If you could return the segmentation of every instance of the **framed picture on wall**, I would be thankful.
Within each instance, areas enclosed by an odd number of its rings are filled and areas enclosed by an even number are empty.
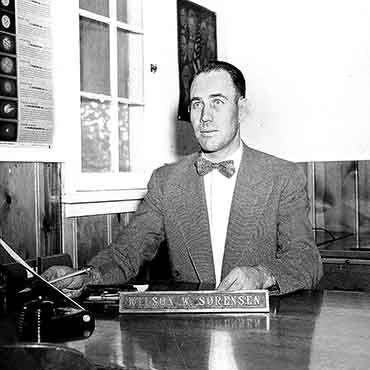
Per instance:
[[[178,115],[179,120],[189,121],[189,113],[188,109],[189,103],[190,83],[193,76],[200,68],[211,60],[217,59],[216,19],[216,13],[208,9],[187,0],[177,0],[178,47],[179,75],[180,93]]]

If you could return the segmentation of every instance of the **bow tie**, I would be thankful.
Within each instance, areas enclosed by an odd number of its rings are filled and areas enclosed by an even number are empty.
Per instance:
[[[222,174],[228,178],[229,178],[235,173],[235,169],[233,160],[228,160],[216,163],[214,163],[202,157],[199,157],[195,162],[195,167],[196,165],[197,172],[200,176],[204,176],[205,175],[214,169],[216,169]]]

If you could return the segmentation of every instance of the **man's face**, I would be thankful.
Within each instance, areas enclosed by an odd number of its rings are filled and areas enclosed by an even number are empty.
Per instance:
[[[239,119],[239,109],[245,98],[238,97],[230,75],[224,71],[213,71],[208,73],[202,73],[196,77],[192,84],[190,92],[190,118],[194,129],[195,135],[203,151],[207,153],[213,159],[221,160],[236,149],[239,145],[240,130]]]

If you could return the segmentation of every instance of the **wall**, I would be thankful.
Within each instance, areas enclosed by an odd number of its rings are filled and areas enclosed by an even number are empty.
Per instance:
[[[218,58],[238,65],[246,75],[249,103],[249,113],[242,125],[242,136],[249,145],[287,159],[295,161],[319,161],[366,160],[370,158],[369,136],[370,106],[367,98],[370,94],[370,66],[368,62],[370,54],[370,3],[366,0],[355,1],[345,0],[334,1],[304,0],[297,2],[289,0],[259,0],[199,1],[195,2],[217,12]],[[161,17],[159,22],[148,22],[147,37],[145,49],[147,58],[145,65],[147,101],[144,132],[148,134],[143,139],[143,150],[162,149],[151,160],[151,167],[177,159],[182,153],[182,140],[185,135],[192,135],[190,124],[176,121],[178,94],[176,0],[164,0],[161,4]],[[154,14],[158,14],[157,3],[146,1],[146,19],[152,19]],[[158,64],[158,71],[154,74],[149,71],[149,63]]]
[[[370,93],[370,3],[366,0],[353,1],[347,0],[303,0],[299,1],[287,0],[242,0],[222,1],[218,27],[222,30],[219,40],[225,58],[240,67],[246,75],[250,102],[250,114],[243,127],[243,136],[250,145],[285,158],[297,161],[370,159],[369,135],[370,107],[368,100]]]
[[[145,1],[144,25],[146,23],[144,48],[145,54],[145,98],[146,102],[145,113],[145,118],[140,137],[141,145],[143,155],[139,156],[145,159],[145,163],[136,163],[139,168],[149,166],[153,168],[164,163],[173,161],[183,154],[182,140],[184,135],[192,136],[192,129],[189,123],[177,121],[177,111],[179,95],[177,35],[177,0],[161,0],[160,8],[156,1]],[[217,13],[217,17],[221,16],[218,11],[220,0],[200,0],[192,1]],[[158,68],[156,73],[150,72],[150,64],[156,64]],[[223,45],[218,44],[218,49],[223,50]],[[154,153],[149,157],[147,153]]]
[[[53,163],[0,162],[0,237],[18,253],[21,257],[26,259],[56,254],[62,252],[62,220],[61,197],[61,186],[60,165]],[[0,264],[11,261],[8,255],[0,249]]]

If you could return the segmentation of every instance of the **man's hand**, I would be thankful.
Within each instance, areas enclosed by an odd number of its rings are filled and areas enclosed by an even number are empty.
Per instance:
[[[64,279],[53,284],[57,288],[61,290],[65,294],[71,298],[75,298],[81,295],[82,291],[86,284],[88,277],[87,275],[80,275],[69,278]],[[50,281],[74,272],[73,268],[66,266],[52,266],[44,272],[41,276],[47,280]]]
[[[276,283],[274,277],[264,267],[260,266],[246,266],[242,267],[236,267],[223,279],[218,287],[218,290],[227,291],[245,290],[262,289],[266,289],[272,286]]]

